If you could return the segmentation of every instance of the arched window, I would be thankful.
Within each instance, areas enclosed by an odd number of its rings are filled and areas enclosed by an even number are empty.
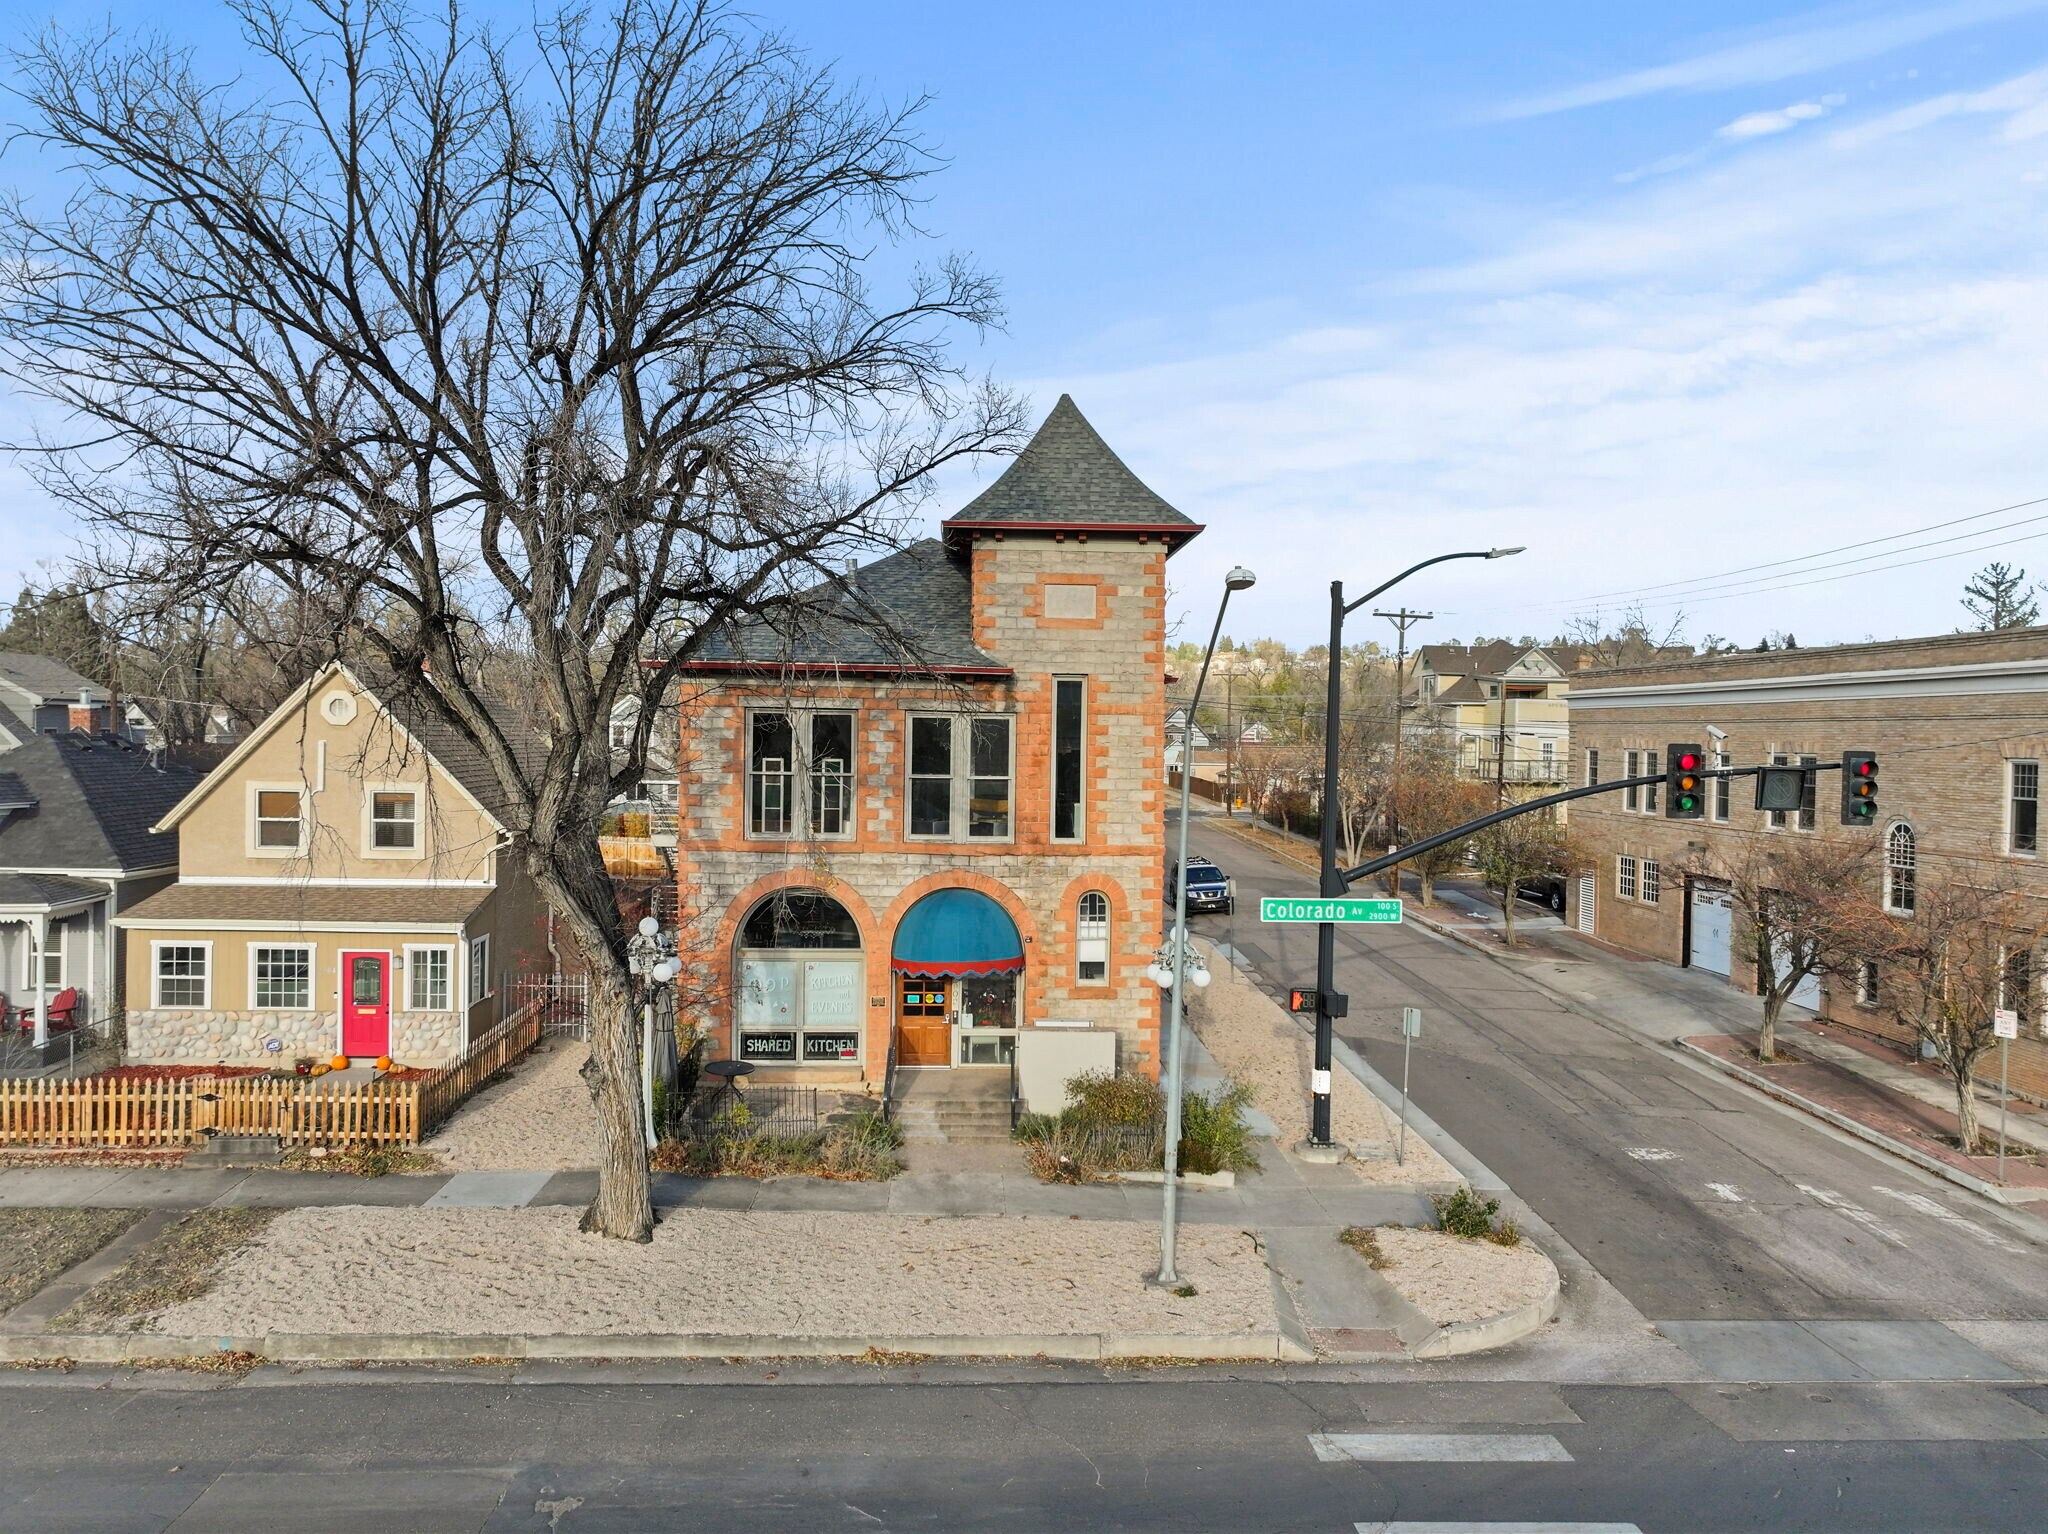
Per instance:
[[[1106,895],[1097,891],[1087,891],[1080,896],[1076,911],[1076,979],[1081,984],[1102,984],[1108,981],[1110,906]]]
[[[750,912],[741,929],[734,975],[734,1026],[738,1058],[766,1065],[848,1065],[862,1059],[865,981],[859,927],[850,913],[836,901],[816,890],[783,890],[767,896]]]
[[[1893,826],[1888,834],[1886,846],[1885,897],[1887,909],[1902,914],[1911,914],[1916,908],[1916,849],[1914,833],[1909,825],[1902,822]]]

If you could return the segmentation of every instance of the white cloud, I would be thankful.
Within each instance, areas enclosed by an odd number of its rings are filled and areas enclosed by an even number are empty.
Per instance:
[[[1207,593],[1231,562],[1251,562],[1261,583],[1233,605],[1233,628],[1317,642],[1314,595],[1335,574],[1358,587],[1443,548],[1526,542],[1531,552],[1507,565],[1447,565],[1402,594],[1441,615],[1436,635],[1553,630],[1559,598],[1670,581],[1896,531],[2048,493],[2037,400],[2048,396],[2048,254],[2035,236],[2048,209],[2035,146],[2010,137],[2033,97],[2015,85],[2001,114],[1948,111],[1881,138],[1822,134],[1753,140],[1734,162],[1629,189],[1590,214],[1529,222],[1478,260],[1376,288],[1365,310],[1223,354],[1061,380],[1141,475],[1212,530],[1174,561],[1176,587]],[[1968,558],[1837,584],[1693,605],[1692,629],[1743,637],[1787,627],[1807,642],[1951,629]],[[2048,539],[2009,556],[2048,574]]]
[[[1735,119],[1717,130],[1717,137],[1737,141],[1772,135],[1786,131],[1804,122],[1818,119],[1826,115],[1829,105],[1821,99],[1793,104],[1781,109],[1749,113]]]
[[[1709,50],[1669,64],[1620,74],[1562,90],[1509,103],[1492,115],[1502,119],[1527,118],[1669,92],[1694,92],[1776,82],[1876,56],[1958,30],[2043,8],[2043,0],[1958,0],[1950,3],[1897,14],[1809,22],[1784,31]]]

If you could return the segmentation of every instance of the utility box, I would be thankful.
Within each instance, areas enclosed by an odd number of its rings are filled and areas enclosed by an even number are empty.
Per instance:
[[[1112,1029],[1043,1025],[1020,1030],[1016,1038],[1017,1088],[1024,1112],[1056,1115],[1070,1105],[1066,1084],[1077,1075],[1090,1072],[1114,1072],[1117,1062],[1117,1033]]]

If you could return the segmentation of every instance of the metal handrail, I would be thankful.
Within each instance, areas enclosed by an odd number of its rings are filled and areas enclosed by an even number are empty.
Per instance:
[[[897,1072],[897,1046],[892,1038],[887,1053],[885,1067],[883,1114],[885,1120],[893,1119],[894,1089]]]

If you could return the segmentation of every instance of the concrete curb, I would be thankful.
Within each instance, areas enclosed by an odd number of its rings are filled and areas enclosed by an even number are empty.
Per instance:
[[[1850,1136],[1889,1152],[1948,1182],[2009,1206],[2022,1206],[2048,1197],[2048,1188],[2029,1195],[2011,1190],[1963,1171],[1876,1130],[1843,1113],[1819,1104],[1765,1077],[1701,1049],[1682,1039],[1674,1039],[1671,1046],[1726,1076],[1739,1081],[1772,1098],[1821,1119]]]
[[[1502,1347],[1520,1340],[1543,1328],[1557,1316],[1561,1299],[1561,1276],[1552,1262],[1551,1278],[1545,1295],[1527,1305],[1492,1317],[1447,1324],[1410,1349],[1416,1359],[1447,1359]]]
[[[288,1334],[201,1337],[142,1334],[50,1334],[0,1337],[0,1362],[67,1360],[90,1365],[197,1359],[235,1352],[282,1363],[413,1362],[468,1362],[486,1360],[864,1358],[874,1354],[950,1359],[1013,1358],[1088,1361],[1148,1359],[1271,1363],[1314,1362],[1315,1353],[1289,1334],[1281,1329],[1243,1334],[1027,1334],[976,1336],[882,1336],[859,1338],[758,1335],[520,1335]]]
[[[1236,1174],[1228,1170],[1213,1174],[1179,1173],[1178,1181],[1184,1189],[1228,1189],[1236,1187]],[[1165,1179],[1164,1171],[1137,1170],[1116,1173],[1116,1180],[1127,1183],[1163,1186]]]

